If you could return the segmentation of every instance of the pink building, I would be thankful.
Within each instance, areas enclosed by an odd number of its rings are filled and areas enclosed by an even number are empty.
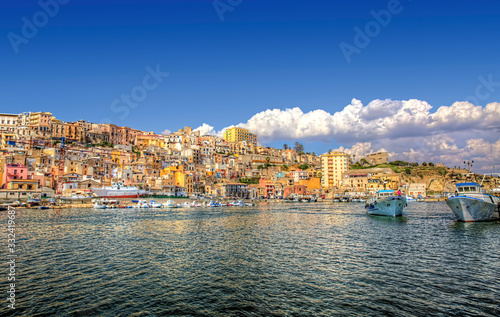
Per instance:
[[[273,197],[277,194],[276,193],[275,182],[268,180],[262,177],[259,181],[259,185],[264,188],[264,197],[268,198]]]
[[[284,190],[284,196],[285,198],[289,198],[292,195],[297,195],[302,196],[307,195],[307,187],[304,185],[295,185],[287,187]]]
[[[5,166],[4,173],[2,179],[2,188],[6,188],[7,184],[13,179],[28,179],[28,168],[22,164],[6,164]]]

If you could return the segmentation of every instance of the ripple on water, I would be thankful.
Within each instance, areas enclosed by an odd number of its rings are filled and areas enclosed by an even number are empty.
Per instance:
[[[365,216],[362,204],[317,203],[313,204],[270,204],[241,208],[162,210],[103,210],[81,209],[37,211],[33,210],[19,210],[18,235],[19,262],[17,280],[18,308],[13,315],[48,316],[60,315],[81,316],[325,316],[343,315],[354,316],[378,315],[433,316],[496,316],[500,315],[500,223],[463,224],[455,222],[445,203],[411,203],[401,218]],[[0,221],[7,221],[3,213]],[[0,313],[7,313],[3,306]]]

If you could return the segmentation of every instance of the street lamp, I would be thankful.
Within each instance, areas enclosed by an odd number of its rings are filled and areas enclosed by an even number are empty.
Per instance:
[[[464,165],[467,165],[468,166],[468,170],[470,174],[470,170],[474,162],[473,160],[471,161],[464,161]]]

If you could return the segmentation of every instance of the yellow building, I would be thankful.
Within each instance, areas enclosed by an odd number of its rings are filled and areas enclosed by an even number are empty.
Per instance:
[[[321,187],[321,182],[320,178],[313,177],[315,178],[310,178],[306,180],[299,180],[298,183],[300,185],[304,185],[306,186],[308,190],[313,190],[320,189]]]
[[[233,142],[246,141],[251,144],[257,145],[257,136],[249,132],[249,130],[241,128],[235,127],[233,127],[226,130],[223,137],[227,142]]]
[[[335,187],[339,188],[343,177],[343,174],[349,170],[349,157],[347,154],[340,152],[334,152],[330,153],[321,155],[322,176],[322,180],[321,184],[323,188],[330,188]]]
[[[29,126],[31,130],[31,136],[38,138],[51,138],[51,134],[52,118],[53,118],[52,113],[48,112],[37,112],[35,113],[31,113],[29,117]]]
[[[170,166],[165,168],[160,171],[160,177],[167,179],[175,179],[175,183],[174,185],[186,188],[185,189],[188,194],[192,194],[194,186],[194,181],[193,177],[184,172],[184,168],[183,164],[178,166]]]

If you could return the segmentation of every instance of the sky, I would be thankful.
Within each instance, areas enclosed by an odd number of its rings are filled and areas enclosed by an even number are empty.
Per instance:
[[[500,45],[500,5],[499,1],[353,0],[348,1],[292,0],[120,0],[108,1],[86,0],[20,0],[0,3],[0,41],[1,112],[50,111],[59,119],[66,121],[106,122],[157,133],[175,131],[188,125],[205,133],[220,134],[229,126],[243,127],[258,135],[260,145],[279,147],[301,141],[307,152],[324,153],[330,150],[340,150],[359,156],[382,150],[388,151],[392,160],[443,163],[449,166],[464,166],[463,161],[474,161],[472,170],[480,172],[500,171]]]

